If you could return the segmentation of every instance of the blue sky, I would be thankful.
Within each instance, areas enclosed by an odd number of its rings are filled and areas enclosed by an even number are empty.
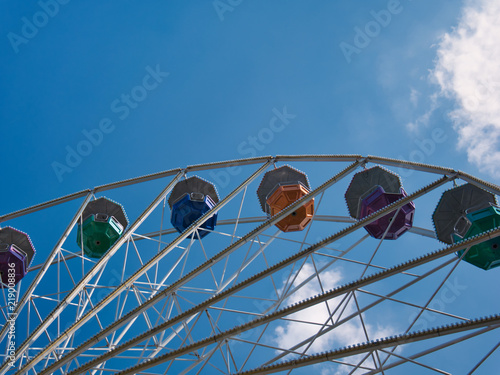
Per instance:
[[[35,2],[2,2],[1,68],[4,72],[0,94],[2,103],[0,114],[6,143],[1,151],[6,175],[35,182],[38,187],[10,185],[3,188],[8,196],[19,194],[27,201],[10,200],[5,211],[99,184],[189,164],[268,154],[327,153],[362,153],[409,159],[412,151],[419,150],[413,138],[428,139],[433,128],[442,128],[446,142],[422,161],[476,172],[477,167],[467,163],[465,151],[456,151],[456,135],[446,114],[447,102],[433,114],[429,124],[415,136],[405,126],[426,111],[430,95],[437,90],[428,80],[429,70],[433,68],[439,37],[457,23],[461,5],[454,1],[432,2],[402,1],[389,23],[348,63],[339,45],[343,42],[354,45],[355,28],[363,28],[374,18],[369,12],[387,10],[387,1],[363,3],[351,6],[334,3],[312,4],[304,2],[244,2],[219,16],[212,2],[170,2],[86,4],[72,1],[59,7],[57,14],[26,43],[11,42],[7,36],[11,33],[22,36],[24,16],[29,21],[42,8]],[[70,172],[62,172],[59,180],[52,163],[65,163],[68,147],[75,150],[80,142],[87,140],[81,131],[96,129],[103,118],[112,120],[112,131]],[[149,66],[170,74],[121,120],[110,105],[141,84]],[[251,137],[257,137],[262,129],[269,126],[275,108],[281,111],[285,108],[296,117],[267,144],[240,146]],[[409,102],[412,90],[418,91],[419,102],[416,108]]]
[[[18,2],[9,0],[0,2],[0,120],[3,141],[0,156],[3,161],[2,214],[97,185],[187,165],[265,155],[290,154],[361,154],[397,158],[460,169],[498,184],[500,176],[498,146],[500,115],[497,105],[500,92],[500,72],[494,63],[500,51],[494,37],[496,29],[488,16],[499,10],[491,1],[400,1],[318,2],[274,0],[168,1],[124,1],[92,2],[52,0]],[[54,224],[53,233],[63,230],[64,224]],[[129,213],[132,218],[140,209],[132,206]],[[27,218],[27,227],[35,227]]]

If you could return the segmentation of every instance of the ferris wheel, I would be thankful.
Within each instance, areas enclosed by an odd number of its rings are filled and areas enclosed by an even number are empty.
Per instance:
[[[500,272],[500,210],[497,206],[498,186],[454,169],[373,156],[351,155],[278,155],[188,166],[99,186],[0,216],[1,337],[1,374],[258,374],[276,373],[361,374],[489,373],[500,360],[498,278]]]

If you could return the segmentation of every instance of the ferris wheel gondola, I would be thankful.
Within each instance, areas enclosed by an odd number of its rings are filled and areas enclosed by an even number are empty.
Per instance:
[[[496,197],[500,192],[500,187],[452,169],[371,156],[351,155],[280,155],[188,166],[97,187],[1,216],[0,223],[16,219],[16,224],[24,224],[35,244],[53,241],[53,249],[36,252],[41,264],[31,264],[17,286],[20,294],[13,312],[8,310],[7,294],[1,312],[6,320],[0,332],[2,343],[9,344],[9,316],[17,316],[16,351],[5,350],[0,374],[70,374],[259,373],[286,372],[418,373],[424,368],[440,372],[456,372],[456,364],[446,359],[469,341],[484,337],[482,350],[472,341],[475,351],[460,363],[461,368],[490,368],[496,357],[494,341],[500,328],[499,303],[480,297],[484,291],[464,287],[452,298],[438,299],[452,276],[459,277],[462,284],[476,280],[468,277],[476,268],[464,263],[475,257],[489,257],[488,273],[480,270],[483,280],[493,280],[500,257],[496,247],[500,234]],[[51,207],[67,207],[68,201],[80,204],[68,211],[68,226],[59,238],[42,238],[30,223],[51,218]],[[26,234],[19,241],[11,228],[0,228],[0,241],[6,249],[21,249],[26,255],[23,265],[29,265],[35,250]],[[243,171],[222,189],[210,181],[219,169],[237,165]],[[161,191],[139,210],[137,193],[148,183]],[[415,172],[403,189],[403,180],[390,168],[410,168]],[[104,192],[110,197],[120,196],[120,204],[99,195]],[[126,189],[133,184],[135,192],[127,198]],[[7,265],[0,251],[0,267]],[[461,180],[464,184],[448,188]],[[29,242],[32,252],[24,249]]]

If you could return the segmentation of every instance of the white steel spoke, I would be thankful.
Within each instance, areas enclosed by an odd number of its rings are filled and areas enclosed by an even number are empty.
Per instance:
[[[467,375],[471,375],[472,374],[489,358],[500,346],[500,342],[498,342],[480,361],[469,371]]]
[[[448,375],[452,375],[451,373],[443,371],[439,369],[429,366],[417,361],[407,357],[402,356],[402,355],[387,351],[388,350],[381,349],[380,351],[392,356],[403,359],[404,360],[415,364],[433,371],[441,374]],[[381,373],[383,373],[383,369],[379,369]]]
[[[372,156],[352,155],[278,155],[195,165],[99,186],[0,216],[0,223],[39,214],[47,220],[46,210],[74,201],[69,223],[59,238],[50,239],[51,253],[37,249],[43,260],[28,270],[28,278],[18,283],[16,295],[19,337],[15,352],[16,375],[83,374],[157,374],[177,373],[264,374],[279,371],[294,373],[302,367],[316,364],[349,373],[383,374],[398,367],[444,374],[455,373],[454,369],[430,354],[442,350],[453,350],[455,345],[469,345],[468,339],[494,334],[500,326],[500,316],[474,319],[466,305],[475,294],[465,289],[456,303],[439,303],[451,276],[460,277],[464,274],[462,261],[472,247],[500,236],[499,227],[445,247],[439,244],[434,230],[413,225],[400,241],[387,240],[397,220],[389,220],[378,241],[365,232],[365,226],[399,216],[406,205],[415,200],[420,223],[428,222],[433,201],[451,184],[467,182],[496,195],[500,195],[500,187],[453,169]],[[114,192],[135,184],[134,194],[142,194],[142,184],[155,180],[162,185],[160,194],[148,200],[147,207],[133,207],[129,212],[140,213],[101,258],[89,258],[84,250],[82,213],[89,201]],[[345,216],[345,184],[336,184],[369,164],[413,170],[414,174],[409,185],[416,191],[362,219]],[[170,225],[167,197],[177,182],[196,173],[203,179],[237,165],[246,173],[231,175],[230,189],[217,189],[227,195],[181,234]],[[300,163],[300,169],[313,164],[310,181],[325,181],[272,217],[255,210],[257,179],[277,163]],[[274,226],[315,198],[312,216],[302,232],[291,233]],[[500,345],[492,342],[467,359],[468,374],[492,368],[493,357]],[[7,286],[3,286],[0,318],[9,319]],[[417,323],[428,327],[427,317],[450,325],[412,332]],[[200,227],[217,211],[219,217],[214,231]],[[5,349],[0,375],[10,370]],[[2,324],[0,332],[0,341],[4,344],[9,324]],[[342,347],[348,339],[341,335],[354,329],[349,346]],[[419,341],[431,344],[418,353]],[[82,241],[67,240],[78,231]],[[388,332],[398,332],[397,336],[382,338]],[[326,344],[329,351],[317,354]],[[479,314],[486,305],[480,301]],[[421,181],[433,181],[423,187]],[[454,255],[462,250],[460,260]]]

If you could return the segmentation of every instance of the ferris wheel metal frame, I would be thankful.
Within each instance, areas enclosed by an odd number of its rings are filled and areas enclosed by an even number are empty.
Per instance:
[[[365,262],[346,256],[366,242],[368,234],[360,235],[365,226],[390,213],[396,215],[404,205],[458,180],[473,184],[495,195],[500,195],[500,187],[463,172],[447,168],[381,157],[356,155],[278,155],[188,166],[95,187],[1,216],[0,224],[75,200],[80,200],[81,204],[43,264],[31,266],[30,272],[36,273],[28,287],[19,282],[16,308],[10,315],[27,317],[26,336],[15,352],[15,374],[137,374],[162,374],[172,370],[181,373],[267,373],[299,371],[302,367],[323,364],[346,373],[384,373],[393,368],[410,364],[433,373],[448,373],[421,360],[425,356],[500,328],[500,315],[467,317],[431,308],[431,303],[460,262],[455,253],[473,246],[500,235],[498,228],[450,246],[437,245],[425,253],[398,264],[379,265],[373,262],[384,240],[377,241]],[[367,164],[410,169],[439,178],[363,219],[357,220],[341,215],[315,215],[302,240],[288,240],[274,225],[312,199],[321,200],[326,191]],[[87,259],[83,254],[65,249],[68,238],[77,225],[87,204],[96,194],[164,178],[169,180],[162,190],[130,225],[112,247],[98,260]],[[348,165],[274,216],[243,216],[248,186],[277,162],[282,163],[309,162],[344,163]],[[258,165],[258,167],[211,209],[182,233],[166,227],[165,202],[176,183],[188,174],[229,167]],[[419,311],[406,328],[388,337],[373,337],[366,319],[380,304],[391,303]],[[224,237],[230,242],[210,255],[198,233],[205,221],[236,199],[236,217],[219,220],[214,235]],[[315,344],[339,328],[354,323],[365,338],[321,353],[314,352]],[[357,275],[343,284],[327,289],[326,275],[339,260],[361,267]],[[423,302],[409,301],[398,297],[398,293],[440,273],[445,273]],[[279,325],[307,326],[311,333],[284,346],[266,337]],[[309,229],[315,222],[343,224],[342,228],[313,243],[307,240]],[[101,285],[100,281],[110,259],[124,257],[122,272],[117,277],[116,285]],[[411,329],[424,312],[435,314],[453,322],[415,332]],[[49,295],[39,290],[55,267],[59,276],[66,269],[73,283],[68,289],[57,275],[56,291]],[[141,234],[142,225],[156,209],[161,211],[160,230]],[[278,241],[295,250],[272,263],[269,249]],[[137,243],[152,242],[159,250],[149,259],[142,259]],[[7,305],[2,303],[1,310],[6,322],[0,330],[0,341],[5,343],[9,330]],[[471,374],[495,352],[500,343],[486,350],[470,370]],[[436,239],[432,229],[412,227],[412,236]],[[385,293],[367,289],[389,279],[395,288]],[[201,261],[189,270],[188,256],[196,248],[203,256]],[[317,293],[304,299],[293,300],[314,283]],[[257,286],[263,283],[270,285],[272,297],[262,297]],[[162,258],[176,259],[165,273],[160,272]],[[125,270],[134,256],[138,264],[131,276]],[[40,299],[56,305],[47,312],[39,308]],[[11,372],[6,351],[0,374]],[[325,315],[307,317],[307,312],[319,306]],[[349,245],[341,250],[335,247],[340,239],[349,239]],[[74,323],[61,328],[69,312],[74,315]],[[203,288],[190,283],[212,280],[214,284]],[[94,296],[109,289],[108,293],[96,304]],[[139,334],[135,330],[140,320],[147,329]],[[262,269],[252,269],[258,259],[265,265]],[[249,225],[251,229],[237,235],[237,229]],[[361,302],[362,296],[370,296],[372,302]],[[430,343],[420,351],[416,343]],[[247,352],[240,358],[238,353],[243,346]],[[197,295],[192,300],[184,296],[189,293]],[[238,310],[238,298],[244,302]],[[312,273],[303,274],[308,266]],[[29,324],[37,319],[36,327]],[[124,362],[125,368],[115,367]],[[441,341],[431,344],[436,337]]]

